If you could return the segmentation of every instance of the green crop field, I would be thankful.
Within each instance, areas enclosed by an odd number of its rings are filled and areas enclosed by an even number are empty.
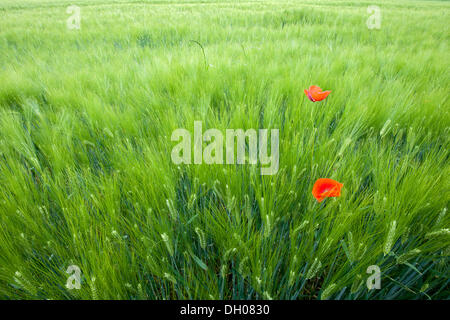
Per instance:
[[[0,0],[0,299],[449,299],[450,217],[447,209],[450,201],[450,73],[450,1],[363,1],[341,0],[304,1],[96,0]],[[174,130],[182,128],[194,133],[194,121],[201,121],[204,131],[215,128],[225,136],[226,129],[279,129],[279,170],[273,175],[261,175],[262,162],[251,164],[247,153],[244,164],[175,164],[171,156],[177,142],[171,139]],[[317,202],[311,191],[318,178],[331,178],[343,184],[340,196]],[[332,92],[324,101],[311,102],[303,91],[314,84]],[[378,16],[368,9],[372,6],[379,8]]]

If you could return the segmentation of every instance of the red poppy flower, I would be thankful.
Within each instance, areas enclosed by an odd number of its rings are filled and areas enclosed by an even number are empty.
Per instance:
[[[323,90],[319,87],[313,85],[308,88],[310,89],[305,89],[304,91],[307,96],[312,102],[321,101],[325,99],[331,92],[332,91],[321,91]]]
[[[323,201],[326,197],[336,197],[340,196],[342,186],[344,185],[332,179],[325,178],[321,178],[316,181],[313,187],[312,192],[313,195],[317,200],[319,202]]]

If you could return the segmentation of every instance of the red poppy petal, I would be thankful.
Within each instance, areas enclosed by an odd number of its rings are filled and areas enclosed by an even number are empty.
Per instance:
[[[315,198],[316,198],[319,203],[327,197],[336,197],[340,196],[340,192],[343,185],[343,184],[336,181],[332,179],[325,178],[321,178],[316,181],[313,187],[312,193]]]

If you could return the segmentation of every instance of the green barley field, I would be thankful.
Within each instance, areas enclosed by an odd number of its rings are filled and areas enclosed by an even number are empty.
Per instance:
[[[100,0],[0,0],[0,299],[449,299],[450,215],[449,109],[450,75],[449,33],[450,3],[445,1],[363,1],[341,0],[304,1]],[[260,175],[260,164],[232,164],[175,164],[171,159],[173,131],[181,127],[193,133],[194,121],[202,121],[203,130],[214,128],[225,134],[226,129],[279,129],[279,171],[274,175]],[[318,178],[332,178],[344,184],[341,195],[317,202],[310,191]],[[312,103],[304,92],[311,84],[332,91],[326,100]],[[379,6],[379,27],[370,29],[368,6]],[[370,265],[379,268],[380,284],[369,290],[372,274]]]

